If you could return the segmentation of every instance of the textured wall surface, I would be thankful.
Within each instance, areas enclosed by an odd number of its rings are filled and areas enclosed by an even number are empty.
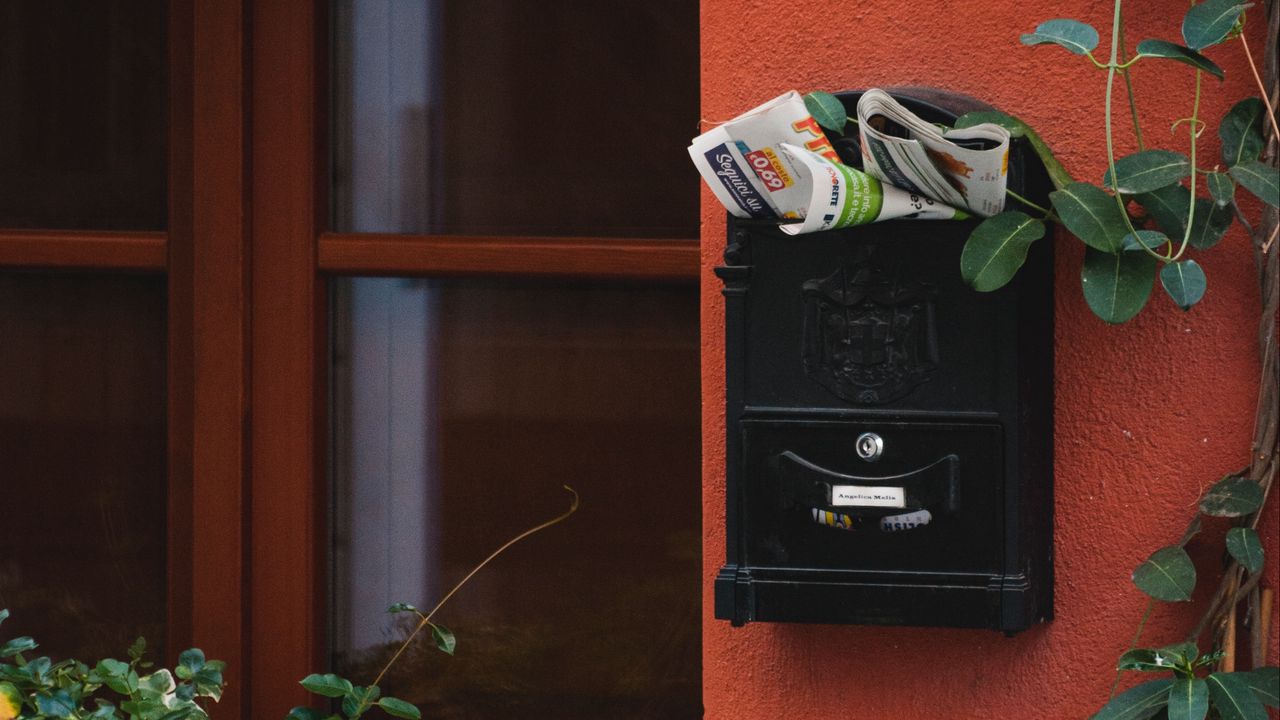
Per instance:
[[[724,248],[724,212],[704,187],[702,292],[704,481],[704,699],[708,718],[828,717],[906,720],[912,718],[1086,718],[1106,699],[1115,661],[1133,635],[1146,601],[1128,580],[1132,569],[1153,550],[1176,540],[1206,485],[1247,464],[1259,371],[1254,336],[1259,303],[1252,257],[1238,224],[1215,249],[1193,255],[1209,275],[1207,295],[1189,314],[1181,311],[1156,287],[1149,308],[1127,325],[1112,328],[1093,316],[1081,297],[1078,277],[1083,245],[1064,233],[1056,236],[1056,620],[1009,639],[991,631],[753,624],[738,630],[712,618],[712,578],[724,559],[724,435],[723,306],[719,282],[712,273]],[[702,117],[706,128],[786,91],[924,85],[951,89],[985,100],[1034,124],[1077,178],[1099,182],[1105,165],[1102,111],[1106,74],[1058,47],[1021,47],[1017,37],[1045,19],[1067,16],[1100,28],[1104,61],[1113,5],[1103,0],[1022,3],[945,0],[920,6],[887,2],[795,4],[778,0],[702,0]],[[1171,140],[1169,124],[1191,110],[1194,72],[1182,65],[1145,60],[1133,72],[1148,143],[1186,152],[1186,134]],[[1201,158],[1218,159],[1217,123],[1235,98],[1248,91],[1249,71],[1237,41],[1207,52],[1228,72],[1225,84],[1206,77],[1202,114],[1211,124],[1201,141]],[[1158,0],[1128,6],[1131,45],[1148,36],[1177,40],[1185,2]],[[1204,572],[1197,603],[1157,608],[1143,644],[1176,641],[1200,613],[1210,580]],[[1223,525],[1212,524],[1192,553],[1203,569],[1215,566]],[[1277,521],[1270,516],[1261,531],[1268,554],[1267,585],[1277,584]],[[1135,150],[1126,107],[1117,105],[1118,153]],[[1249,35],[1256,58],[1261,56],[1261,21]],[[1272,622],[1272,663],[1280,622]]]

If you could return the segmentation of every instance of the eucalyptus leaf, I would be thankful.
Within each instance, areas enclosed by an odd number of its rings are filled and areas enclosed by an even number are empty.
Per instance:
[[[1091,247],[1087,248],[1081,272],[1082,289],[1086,302],[1095,315],[1109,323],[1116,324],[1127,321],[1139,312],[1148,300],[1156,272],[1156,260],[1145,253],[1124,253],[1114,254],[1098,251]]]
[[[1247,478],[1236,476],[1228,476],[1213,485],[1201,500],[1199,507],[1203,514],[1219,517],[1238,517],[1250,514],[1260,507],[1263,499],[1263,491],[1259,484]]]
[[[1136,233],[1130,233],[1124,236],[1122,243],[1123,251],[1142,251],[1143,246],[1154,251],[1159,251],[1169,243],[1169,239],[1161,232],[1149,230],[1137,230]]]
[[[1205,681],[1198,678],[1176,678],[1169,691],[1168,710],[1168,720],[1204,720],[1208,712],[1209,706],[1209,690]]]
[[[977,291],[984,292],[996,290],[1010,281],[1024,262],[1030,245],[1045,234],[1045,224],[1019,211],[1005,211],[982,221],[971,233],[963,248],[960,260],[962,278]]]
[[[984,123],[990,123],[998,125],[1009,131],[1013,138],[1024,137],[1043,164],[1055,188],[1060,190],[1075,181],[1074,180],[1043,139],[1030,125],[1015,117],[1002,112],[993,111],[976,111],[967,113],[958,118],[954,126],[958,129],[967,128]]]
[[[1251,573],[1258,573],[1263,566],[1264,552],[1259,536],[1254,529],[1247,527],[1236,527],[1228,530],[1226,536],[1226,544],[1229,554]]]
[[[1169,689],[1172,685],[1172,679],[1159,679],[1140,684],[1112,698],[1105,706],[1092,716],[1091,720],[1147,720],[1167,705]]]
[[[1088,183],[1077,182],[1050,193],[1050,199],[1059,217],[1070,232],[1091,248],[1108,253],[1114,253],[1123,249],[1123,238],[1130,232],[1115,198],[1098,187]]]
[[[1175,545],[1162,548],[1156,551],[1133,572],[1132,580],[1141,591],[1156,599],[1169,602],[1184,601],[1189,600],[1196,583],[1196,573],[1194,565],[1183,548]]]
[[[1148,39],[1140,42],[1137,46],[1136,51],[1139,56],[1169,59],[1184,63],[1211,74],[1221,80],[1225,77],[1222,69],[1206,57],[1191,49],[1168,41],[1157,39]]]
[[[1210,675],[1206,679],[1213,705],[1222,720],[1267,720],[1267,711],[1243,677],[1244,673],[1229,673],[1217,672]]]
[[[1280,170],[1256,160],[1232,167],[1229,172],[1237,182],[1264,202],[1274,207],[1280,207]]]
[[[1234,166],[1258,159],[1264,146],[1262,131],[1265,120],[1264,105],[1258,97],[1250,97],[1235,103],[1224,117],[1219,127],[1223,161],[1229,168]]]
[[[1235,25],[1240,15],[1251,3],[1241,3],[1236,0],[1205,0],[1205,2],[1192,6],[1185,15],[1182,26],[1182,35],[1187,46],[1195,50],[1199,50],[1222,41]]]
[[[1235,184],[1229,174],[1214,171],[1207,174],[1206,179],[1209,190],[1217,206],[1221,207],[1225,207],[1234,199]]]
[[[830,93],[819,91],[814,91],[803,96],[804,103],[808,111],[822,128],[842,135],[848,119],[848,113],[839,99]]]
[[[433,639],[438,649],[452,656],[456,647],[456,638],[453,633],[443,626],[433,624],[431,628]]]
[[[1126,156],[1115,161],[1115,172],[1120,180],[1114,182],[1110,167],[1104,174],[1104,185],[1121,193],[1130,195],[1147,192],[1176,183],[1189,175],[1191,166],[1188,158],[1180,153],[1164,150],[1145,150]]]
[[[1086,55],[1098,46],[1099,38],[1097,31],[1090,25],[1072,19],[1055,19],[1040,23],[1033,33],[1021,35],[1021,42],[1026,45],[1058,44],[1074,54]]]
[[[420,720],[421,714],[418,708],[405,701],[392,697],[384,697],[377,702],[378,706],[388,714],[398,718],[403,718],[407,720]]]
[[[1160,275],[1161,282],[1166,292],[1180,308],[1186,311],[1201,300],[1205,292],[1207,283],[1205,274],[1202,268],[1193,260],[1188,259],[1183,261],[1168,263],[1161,268]]]
[[[1280,667],[1272,666],[1267,666],[1243,673],[1242,678],[1264,705],[1274,708],[1280,708]]]
[[[312,674],[299,681],[301,685],[310,692],[327,697],[342,697],[354,691],[350,681],[329,672],[328,674]]]

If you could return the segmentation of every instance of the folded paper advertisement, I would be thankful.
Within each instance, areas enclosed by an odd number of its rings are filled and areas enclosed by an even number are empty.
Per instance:
[[[797,234],[864,224],[896,218],[945,219],[992,215],[1002,210],[1007,176],[1008,131],[990,123],[959,130],[938,129],[904,108],[881,90],[865,92],[858,107],[864,171],[844,164],[797,92],[791,91],[695,138],[688,151],[710,189],[733,216],[778,221],[786,233]]]

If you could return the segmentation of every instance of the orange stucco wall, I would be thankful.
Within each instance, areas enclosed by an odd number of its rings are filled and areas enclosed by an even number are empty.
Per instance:
[[[1157,286],[1147,311],[1126,326],[1110,327],[1090,314],[1078,289],[1082,244],[1065,234],[1056,238],[1056,620],[1010,639],[990,631],[752,624],[738,630],[712,618],[712,578],[724,559],[724,377],[721,285],[711,272],[724,248],[724,212],[704,187],[702,206],[702,287],[704,480],[704,698],[708,719],[827,717],[908,720],[914,718],[1086,718],[1106,699],[1116,657],[1126,648],[1146,602],[1129,581],[1130,571],[1153,550],[1176,540],[1206,484],[1247,463],[1259,370],[1254,341],[1259,302],[1252,257],[1238,224],[1217,248],[1194,256],[1210,278],[1205,299],[1188,314],[1176,309]],[[983,99],[1034,124],[1076,176],[1097,182],[1104,170],[1102,115],[1105,74],[1057,47],[1021,47],[1017,37],[1050,17],[1078,18],[1099,27],[1105,50],[1113,5],[1105,0],[1062,0],[1056,3],[977,0],[918,4],[885,2],[793,3],[780,0],[702,0],[702,115],[704,123],[723,120],[785,91],[903,85],[938,85]],[[1193,73],[1183,65],[1147,61],[1133,73],[1150,142],[1185,151],[1186,133],[1169,145],[1169,124],[1190,111]],[[1228,72],[1225,84],[1206,78],[1203,114],[1212,128],[1202,136],[1201,157],[1218,158],[1217,124],[1233,98],[1247,92],[1249,73],[1237,42],[1208,52]],[[1149,36],[1177,40],[1185,1],[1132,2],[1126,15],[1132,42]],[[1144,638],[1151,644],[1177,640],[1203,604],[1159,607]],[[1277,584],[1277,524],[1273,516],[1263,527],[1270,586]],[[1119,104],[1119,153],[1135,150],[1124,104]],[[1214,565],[1216,556],[1207,543],[1198,554],[1202,568]],[[1260,20],[1249,35],[1256,54],[1263,50]],[[1220,548],[1221,525],[1209,525],[1213,544]]]

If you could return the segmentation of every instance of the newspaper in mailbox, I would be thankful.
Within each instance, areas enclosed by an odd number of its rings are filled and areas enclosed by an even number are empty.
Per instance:
[[[688,151],[709,187],[729,212],[736,216],[780,221],[784,231],[793,234],[851,226],[895,218],[944,219],[969,217],[967,210],[990,215],[988,197],[1003,202],[1008,133],[997,126],[979,126],[965,131],[951,131],[964,145],[955,144],[879,90],[863,94],[877,99],[870,114],[881,127],[907,135],[907,128],[923,137],[930,133],[925,147],[919,139],[878,132],[870,139],[863,135],[865,173],[843,163],[796,91],[789,92],[695,138]],[[932,156],[945,163],[944,155],[957,160],[955,172],[974,187],[964,185],[933,164]],[[987,153],[979,172],[968,175],[958,165],[972,158],[971,153]],[[999,172],[994,180],[988,177],[993,153]],[[870,142],[880,143],[874,156],[866,150]],[[984,198],[976,207],[967,199]],[[894,105],[889,107],[875,93]]]

